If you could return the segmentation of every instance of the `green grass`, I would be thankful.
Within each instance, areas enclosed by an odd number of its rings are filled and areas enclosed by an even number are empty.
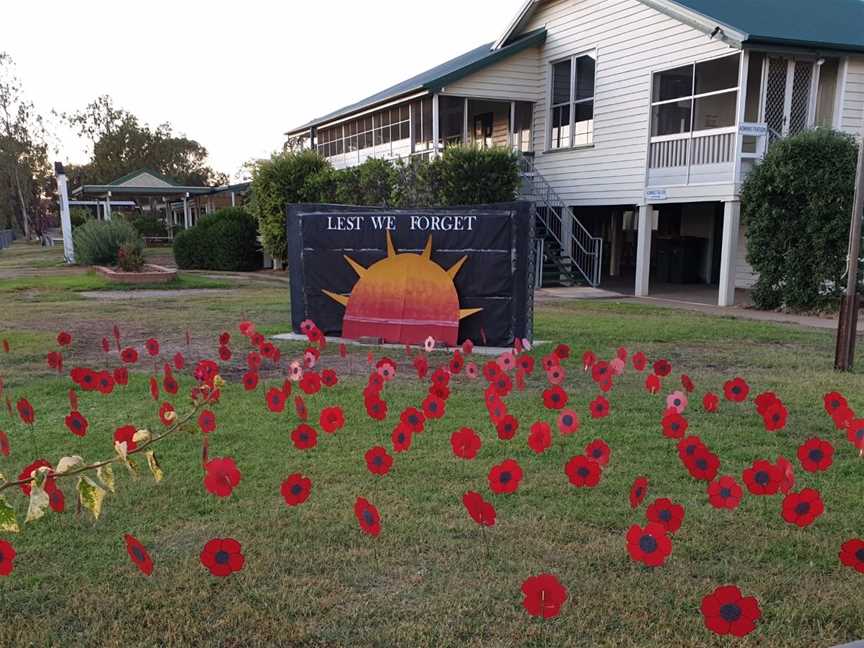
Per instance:
[[[38,277],[24,277],[16,279],[0,279],[0,293],[24,291],[50,292],[63,291],[79,292],[86,291],[109,290],[179,289],[202,288],[222,288],[231,287],[231,282],[195,275],[181,274],[174,280],[164,283],[140,284],[121,284],[112,282],[103,276],[91,271],[81,274],[46,275]]]
[[[701,626],[700,599],[720,584],[734,583],[759,599],[764,615],[753,634],[735,645],[826,646],[864,637],[863,577],[838,564],[840,542],[864,534],[863,463],[821,409],[822,394],[840,388],[860,411],[863,375],[833,373],[831,333],[612,302],[580,302],[537,307],[536,337],[572,345],[566,386],[583,428],[537,457],[525,439],[532,421],[555,419],[541,404],[541,368],[524,391],[509,395],[506,403],[522,424],[513,441],[499,442],[482,408],[482,385],[458,378],[443,420],[429,422],[409,453],[396,455],[392,474],[374,479],[365,469],[363,453],[374,444],[389,446],[389,434],[402,408],[420,403],[426,390],[398,351],[400,377],[384,390],[391,412],[383,424],[366,418],[360,393],[367,351],[354,349],[349,367],[330,344],[321,365],[339,367],[344,376],[337,388],[306,399],[314,420],[322,406],[340,403],[346,411],[346,427],[307,452],[296,451],[288,438],[297,421],[290,406],[279,416],[265,410],[262,392],[283,379],[273,374],[250,394],[236,382],[247,348],[234,332],[235,358],[223,372],[231,379],[216,410],[219,426],[210,438],[210,456],[234,456],[244,476],[231,498],[219,501],[202,488],[201,438],[185,434],[167,439],[156,448],[167,478],[157,486],[147,473],[137,482],[118,469],[118,493],[107,498],[101,520],[75,514],[69,485],[65,515],[50,514],[10,538],[18,552],[14,575],[0,579],[0,645],[439,646],[726,646]],[[21,293],[10,293],[0,336],[9,338],[13,353],[0,356],[0,369],[9,395],[27,395],[38,411],[35,438],[0,411],[0,426],[10,434],[13,455],[0,459],[0,472],[12,477],[38,453],[53,461],[72,453],[93,460],[110,455],[113,428],[126,423],[160,428],[143,373],[112,395],[82,394],[80,407],[92,424],[83,440],[64,430],[69,382],[46,373],[43,357],[58,329],[69,328],[76,341],[67,364],[106,365],[98,343],[116,321],[129,344],[158,336],[166,356],[183,349],[191,360],[215,353],[217,333],[248,317],[269,332],[288,330],[290,320],[285,287],[248,285],[229,294],[116,303],[28,302]],[[779,517],[780,498],[746,497],[737,512],[715,511],[680,464],[673,443],[659,433],[663,399],[643,391],[644,376],[628,370],[611,393],[612,415],[591,421],[586,408],[597,391],[579,366],[584,348],[610,358],[620,345],[674,362],[662,393],[678,388],[677,375],[687,372],[698,386],[687,412],[691,427],[722,459],[721,473],[737,475],[755,458],[795,457],[796,446],[814,434],[833,440],[838,451],[830,471],[815,476],[796,469],[797,487],[820,488],[827,511],[810,529],[791,528]],[[686,506],[684,525],[673,538],[673,553],[667,565],[651,572],[629,561],[623,539],[629,525],[644,522],[644,509],[630,510],[627,490],[637,474],[651,479],[649,498],[670,497]],[[737,374],[749,379],[754,394],[773,388],[790,410],[788,427],[781,433],[766,434],[752,404],[722,403],[718,415],[701,412],[701,394]],[[571,594],[559,618],[540,622],[523,612],[519,588],[524,578],[543,572],[556,573]],[[582,491],[567,484],[564,462],[598,436],[612,446],[612,459],[598,488]],[[207,539],[232,535],[243,544],[247,568],[223,581],[214,578],[199,564],[198,555]],[[485,481],[488,468],[509,456],[520,461],[526,476],[516,495],[492,496]],[[498,507],[498,525],[482,531],[467,516],[459,499],[469,489],[480,491]],[[313,479],[312,498],[298,509],[287,509],[278,493],[281,479],[298,470]],[[361,535],[351,510],[357,495],[371,499],[383,513],[383,532],[377,540]],[[484,439],[475,461],[457,460],[450,451],[449,435],[461,426],[472,426]],[[151,579],[138,575],[125,554],[122,538],[129,531],[146,544],[157,566]],[[22,514],[27,504],[17,492],[10,499]],[[303,347],[281,344],[289,359]],[[173,401],[182,412],[188,401],[178,396]],[[552,349],[543,345],[534,352],[538,358]]]

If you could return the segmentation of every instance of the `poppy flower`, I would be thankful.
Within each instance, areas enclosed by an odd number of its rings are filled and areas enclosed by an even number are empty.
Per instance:
[[[676,390],[667,396],[666,403],[667,410],[671,409],[680,414],[682,414],[686,408],[688,401],[687,397],[683,392]]]
[[[835,412],[848,407],[848,401],[840,392],[834,391],[824,395],[823,400],[823,406],[827,414],[833,417]]]
[[[449,363],[449,369],[452,374],[459,374],[462,370],[464,366],[464,359],[460,353],[456,351],[451,359]]]
[[[198,426],[202,433],[207,434],[213,432],[216,428],[216,418],[214,413],[210,410],[205,409],[200,414],[197,421]]]
[[[47,365],[50,369],[54,369],[58,370],[58,372],[62,371],[63,358],[62,354],[56,351],[52,351],[47,354],[46,361]]]
[[[586,456],[597,463],[602,467],[608,464],[611,454],[611,450],[606,442],[598,438],[587,444],[584,451]]]
[[[159,399],[159,388],[158,383],[155,377],[149,377],[149,389],[151,397],[154,401]]]
[[[376,446],[367,451],[364,456],[367,468],[371,473],[379,476],[387,474],[391,469],[393,462],[393,458],[389,455],[384,447]]]
[[[598,396],[589,403],[589,408],[592,418],[597,419],[604,418],[609,415],[610,407],[609,402],[604,396]]]
[[[468,491],[463,496],[462,501],[471,518],[478,524],[490,527],[495,525],[496,519],[496,511],[492,503],[488,502],[478,493],[474,491]]]
[[[255,327],[254,323],[248,320],[245,320],[238,323],[238,329],[241,333],[243,335],[247,337],[251,336],[255,331]]]
[[[369,417],[375,420],[383,420],[387,415],[387,410],[388,410],[386,401],[377,396],[373,398],[365,400],[365,406],[367,414]]]
[[[280,413],[284,410],[286,397],[283,390],[274,387],[269,389],[265,396],[267,406],[270,411],[276,413]]]
[[[555,410],[559,410],[565,407],[568,401],[568,395],[561,387],[556,385],[544,390],[542,395],[544,406],[548,409]]]
[[[616,358],[626,362],[628,355],[628,350],[623,346],[616,349]]]
[[[139,540],[133,536],[127,533],[124,538],[127,553],[132,561],[143,574],[150,576],[153,570],[153,562],[147,550]]]
[[[210,572],[215,577],[226,577],[232,573],[241,570],[245,563],[245,558],[242,552],[242,545],[232,538],[214,538],[206,543],[200,555],[200,561]]]
[[[241,479],[241,474],[236,465],[235,460],[231,457],[226,457],[222,458],[215,458],[205,463],[204,467],[205,471],[204,486],[207,491],[219,497],[225,497],[230,496],[234,488]]]
[[[599,361],[594,364],[591,369],[592,376],[592,380],[598,383],[608,378],[611,374],[611,370],[607,361]]]
[[[457,457],[464,459],[471,460],[476,457],[482,445],[482,440],[473,429],[467,427],[463,427],[451,435],[450,441],[453,454]]]
[[[719,457],[702,445],[695,449],[692,454],[683,459],[685,466],[692,477],[697,480],[710,481],[715,478],[720,466]]]
[[[65,424],[69,431],[75,435],[81,437],[85,436],[89,425],[87,420],[79,411],[71,411],[69,415],[65,417]]]
[[[621,359],[616,357],[609,362],[611,372],[614,376],[618,376],[622,375],[626,367],[626,363]]]
[[[286,478],[281,484],[280,491],[287,505],[292,507],[304,503],[310,495],[312,483],[310,479],[298,473],[294,473]]]
[[[430,394],[423,402],[422,406],[424,415],[428,419],[439,419],[443,417],[445,413],[445,401],[444,401],[436,396]]]
[[[319,418],[319,423],[322,429],[326,433],[331,434],[343,427],[345,421],[343,412],[341,408],[337,406],[322,408]]]
[[[0,576],[9,576],[15,568],[13,562],[16,556],[16,551],[10,543],[4,540],[0,540]]]
[[[700,608],[706,628],[719,635],[745,636],[754,630],[756,622],[762,616],[756,597],[744,597],[738,587],[731,585],[717,587],[711,594],[703,597]]]
[[[10,351],[10,346],[8,341],[5,337],[2,341],[2,346],[4,353],[9,353]]]
[[[734,478],[730,476],[722,476],[708,484],[707,492],[709,501],[712,507],[719,509],[734,509],[739,506],[743,493],[742,488]]]
[[[551,428],[549,424],[545,422],[536,422],[531,425],[528,437],[528,445],[535,453],[540,454],[550,447],[552,443],[552,437]]]
[[[137,448],[137,444],[133,439],[133,438],[137,431],[136,427],[132,425],[126,425],[117,428],[114,433],[113,439],[115,443],[126,443],[126,451],[129,452]]]
[[[754,403],[759,414],[764,416],[767,410],[772,404],[778,400],[776,394],[771,391],[766,391],[761,393],[754,398]]]
[[[321,372],[321,380],[324,385],[329,388],[335,386],[338,382],[338,378],[337,374],[334,370],[330,369],[326,369]]]
[[[798,448],[797,455],[803,469],[808,472],[819,472],[827,470],[833,463],[834,448],[830,442],[819,438],[811,438]]]
[[[724,395],[727,400],[734,402],[741,402],[745,400],[749,392],[749,386],[742,378],[738,377],[725,382],[723,387],[724,391]]]
[[[819,491],[811,488],[805,488],[796,493],[791,491],[784,499],[782,506],[782,516],[785,521],[801,528],[808,526],[824,512],[824,505]]]
[[[18,481],[28,480],[33,476],[33,473],[42,468],[52,469],[52,465],[45,459],[37,459],[23,469],[18,476]],[[30,480],[19,484],[19,487],[25,496],[30,496],[32,488]],[[44,483],[44,491],[53,490],[55,483],[54,478],[49,476]]]
[[[245,391],[252,391],[256,388],[258,384],[259,378],[258,372],[254,370],[250,370],[243,374],[242,380]]]
[[[683,437],[688,427],[688,422],[686,418],[674,410],[667,410],[667,414],[663,418],[661,422],[664,436],[668,438],[679,439]]]
[[[10,447],[8,437],[4,431],[0,430],[0,452],[3,456],[8,457],[10,453]]]
[[[596,354],[589,350],[583,352],[582,361],[584,371],[588,371],[597,362]]]
[[[711,392],[707,392],[703,397],[703,408],[706,412],[713,413],[717,411],[719,404],[719,399],[717,395]]]
[[[755,460],[751,466],[743,471],[742,475],[742,479],[747,487],[749,492],[755,495],[775,495],[779,490],[780,484],[783,479],[783,475],[778,467],[766,460]]]
[[[645,389],[651,394],[655,394],[659,392],[662,386],[660,378],[657,375],[652,373],[647,375],[645,381]]]
[[[678,454],[680,459],[685,462],[695,455],[697,451],[708,449],[697,435],[691,435],[680,440],[677,445]]]
[[[839,557],[842,564],[853,569],[859,573],[864,574],[864,540],[858,538],[851,539],[843,543],[840,550]],[[2,574],[2,569],[0,569],[0,574]],[[1,552],[3,547],[0,547]]]
[[[785,407],[781,401],[777,399],[770,404],[765,410],[763,414],[763,421],[766,431],[771,432],[782,430],[786,425],[788,413]]]
[[[127,364],[133,364],[137,362],[138,358],[138,354],[137,350],[131,347],[127,347],[121,351],[120,357],[123,362]]]
[[[631,363],[635,371],[641,372],[644,371],[647,365],[647,357],[643,352],[639,351],[631,357]]]
[[[519,422],[514,416],[508,414],[499,420],[496,425],[497,434],[499,439],[504,440],[508,440],[513,438],[518,430]]]
[[[864,450],[864,419],[854,419],[847,425],[847,437],[850,443],[852,443],[854,447],[860,450]]]
[[[498,363],[491,360],[484,364],[483,371],[484,376],[488,382],[492,383],[497,376],[501,373],[501,369]]]
[[[377,371],[385,383],[393,380],[396,376],[396,370],[395,363],[387,357],[380,359],[376,364]]]
[[[566,377],[566,370],[559,365],[554,367],[546,372],[548,382],[552,385],[561,385],[565,381]]]
[[[417,373],[419,379],[422,379],[426,377],[428,370],[428,361],[426,357],[422,355],[418,355],[414,357],[413,364]]]
[[[422,412],[413,407],[409,407],[402,412],[399,419],[411,429],[412,433],[419,433],[423,431],[425,423],[425,417]]]
[[[561,607],[567,599],[568,594],[567,590],[554,575],[545,573],[528,578],[524,581],[521,587],[524,596],[523,606],[530,615],[545,618],[552,618],[558,616]]]
[[[695,386],[691,378],[686,374],[682,374],[680,379],[682,386],[687,393],[691,393],[695,390]]]
[[[177,352],[173,358],[173,363],[176,370],[182,370],[185,366],[185,358],[181,352]]]
[[[648,521],[660,524],[669,533],[674,533],[680,528],[684,518],[685,510],[683,506],[674,502],[667,498],[659,498],[650,504],[646,510],[646,517]]]
[[[499,396],[504,397],[508,395],[512,390],[512,381],[509,375],[503,372],[499,372],[491,383],[495,391]]]
[[[220,346],[218,351],[220,359],[225,362],[230,361],[233,355],[231,349],[227,346]]]
[[[302,391],[303,391],[308,395],[316,394],[321,388],[321,380],[319,374],[313,371],[307,371],[303,376],[298,385]]]
[[[508,494],[516,491],[521,481],[523,474],[522,470],[518,463],[514,460],[508,459],[497,465],[493,466],[488,474],[487,478],[491,490],[497,494]]]
[[[145,343],[145,347],[148,353],[151,357],[159,355],[160,347],[159,342],[153,338],[149,338]]]
[[[570,483],[576,487],[587,487],[592,488],[598,484],[602,474],[602,470],[600,464],[584,455],[576,455],[571,458],[565,466],[565,472]]]
[[[793,466],[789,460],[782,456],[779,456],[775,463],[783,476],[780,485],[780,492],[786,494],[791,490],[795,483],[795,478]]]
[[[169,402],[163,402],[160,407],[158,412],[160,420],[164,426],[168,426],[176,420],[176,413],[174,408]]]
[[[565,435],[573,434],[579,430],[580,424],[578,416],[573,410],[565,409],[560,412],[557,420],[557,424],[560,434]]]
[[[666,359],[659,359],[653,363],[653,370],[654,374],[661,378],[669,375],[672,370],[672,366],[670,362]]]
[[[25,398],[22,398],[17,401],[16,406],[17,411],[21,420],[25,424],[30,425],[34,424],[35,418],[35,412],[29,401]]]
[[[403,452],[409,450],[413,439],[413,434],[408,426],[400,422],[394,429],[391,435],[391,442],[394,452]]]
[[[834,423],[836,429],[844,429],[856,418],[854,413],[850,408],[846,407],[835,411],[832,415],[832,420]]]
[[[631,486],[629,497],[631,508],[637,508],[647,496],[649,484],[647,477],[641,476],[636,478]]]
[[[631,559],[637,562],[641,562],[649,567],[656,567],[663,564],[672,551],[672,544],[663,526],[650,521],[644,528],[634,524],[630,528],[626,535],[627,547]]]
[[[570,347],[566,344],[561,343],[557,345],[553,352],[555,356],[562,360],[568,359],[570,355]]]
[[[533,373],[535,362],[533,357],[529,355],[522,355],[517,358],[517,365],[525,374],[530,376]]]
[[[304,450],[314,448],[317,444],[317,431],[309,425],[304,423],[297,426],[291,433],[291,438],[292,442],[297,449]]]
[[[513,352],[507,351],[497,356],[496,361],[500,367],[504,372],[508,372],[514,368],[515,364],[515,358]]]
[[[354,513],[357,520],[363,533],[376,537],[380,534],[381,528],[381,519],[378,509],[363,497],[357,497],[354,507]]]

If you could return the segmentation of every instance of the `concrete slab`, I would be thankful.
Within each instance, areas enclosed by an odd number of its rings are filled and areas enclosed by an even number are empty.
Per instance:
[[[590,287],[582,286],[568,287],[542,288],[535,290],[535,301],[570,300],[614,299],[619,299],[625,296],[617,292]]]
[[[202,288],[200,289],[167,289],[163,290],[153,289],[130,290],[83,291],[76,293],[85,298],[102,301],[116,301],[146,299],[171,298],[221,294],[230,294],[234,289],[213,288],[209,289]]]

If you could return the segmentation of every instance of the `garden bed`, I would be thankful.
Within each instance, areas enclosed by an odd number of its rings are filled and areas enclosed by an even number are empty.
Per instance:
[[[111,268],[103,266],[95,266],[95,270],[112,282],[124,284],[155,284],[171,282],[177,278],[177,271],[166,267],[152,264],[145,264],[144,269],[139,272],[126,272],[115,268]]]

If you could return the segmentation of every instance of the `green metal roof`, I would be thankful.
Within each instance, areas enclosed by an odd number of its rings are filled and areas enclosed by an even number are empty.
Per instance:
[[[360,101],[318,118],[296,128],[289,130],[286,134],[301,133],[314,127],[409,94],[423,91],[434,92],[451,83],[525,49],[542,43],[546,37],[545,27],[523,34],[516,40],[497,50],[492,49],[493,43],[488,43],[377,93]]]
[[[746,33],[745,42],[749,44],[772,44],[851,51],[864,51],[864,0],[670,0],[670,4],[676,4]]]

